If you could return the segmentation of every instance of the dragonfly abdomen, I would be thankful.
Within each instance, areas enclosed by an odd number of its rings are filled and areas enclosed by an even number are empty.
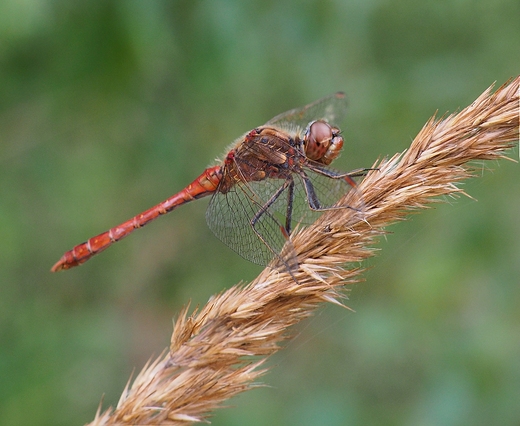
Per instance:
[[[207,169],[189,185],[184,189],[166,200],[125,222],[76,246],[72,249],[64,254],[61,258],[51,269],[52,272],[68,269],[81,264],[131,233],[136,229],[141,227],[160,216],[169,212],[181,205],[202,197],[213,194],[218,188],[222,178],[222,170],[221,166],[215,166]]]

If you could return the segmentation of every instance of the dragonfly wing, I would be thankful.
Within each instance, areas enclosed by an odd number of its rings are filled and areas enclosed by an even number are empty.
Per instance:
[[[244,258],[256,264],[266,265],[275,257],[290,269],[296,262],[295,253],[283,230],[286,229],[289,202],[292,207],[290,212],[291,218],[289,225],[291,232],[298,225],[308,225],[314,222],[324,211],[347,208],[355,212],[355,220],[363,218],[364,206],[361,193],[344,178],[345,174],[327,169],[327,174],[318,173],[310,168],[305,168],[305,174],[312,188],[312,194],[320,205],[318,210],[311,209],[308,197],[308,190],[301,175],[293,175],[294,189],[292,198],[288,186],[283,190],[283,186],[289,182],[283,179],[266,179],[261,181],[241,182],[233,185],[227,193],[216,192],[212,197],[206,213],[206,218],[209,228],[221,241]],[[345,202],[337,202],[348,194]]]
[[[266,265],[275,257],[282,253],[283,246],[287,241],[282,231],[285,222],[283,217],[277,213],[275,203],[269,208],[265,209],[268,199],[265,194],[269,192],[276,193],[276,184],[279,190],[284,183],[279,179],[271,179],[267,181],[236,184],[225,194],[216,191],[210,202],[206,214],[207,224],[214,234],[225,244],[244,258],[256,264]],[[279,197],[285,198],[283,193]],[[254,227],[252,222],[255,217]]]
[[[341,91],[325,97],[305,106],[288,111],[278,115],[266,123],[266,125],[273,125],[280,126],[284,128],[295,128],[305,129],[310,122],[319,119],[324,119],[334,125],[339,125],[346,115],[347,109],[347,102],[345,94]]]

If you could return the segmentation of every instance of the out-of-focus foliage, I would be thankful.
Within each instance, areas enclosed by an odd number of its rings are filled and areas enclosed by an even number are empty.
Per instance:
[[[103,394],[105,407],[116,402],[131,372],[168,345],[172,317],[181,305],[202,303],[223,287],[253,277],[260,269],[247,263],[215,239],[204,223],[205,200],[188,205],[151,225],[77,269],[54,275],[47,271],[65,250],[157,203],[183,187],[219,155],[235,137],[283,111],[341,89],[350,97],[349,117],[344,125],[347,144],[335,167],[345,170],[370,166],[375,159],[404,149],[430,115],[464,107],[494,81],[500,83],[520,73],[520,3],[516,0],[436,2],[359,1],[175,1],[95,0],[87,2],[8,0],[0,4],[0,414],[3,425],[79,425],[91,420]],[[475,166],[479,177],[463,187],[474,197],[439,206],[392,228],[379,256],[368,263],[367,283],[356,285],[350,299],[356,315],[331,306],[298,329],[299,337],[272,361],[274,373],[264,377],[272,387],[250,392],[231,402],[235,407],[217,412],[212,424],[443,425],[516,425],[520,416],[520,249],[518,165],[504,161]]]

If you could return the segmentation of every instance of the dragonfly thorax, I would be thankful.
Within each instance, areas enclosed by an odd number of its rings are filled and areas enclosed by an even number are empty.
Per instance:
[[[303,145],[305,154],[308,159],[327,165],[329,165],[334,159],[338,157],[343,145],[343,138],[340,134],[340,130],[336,127],[330,126],[326,121],[320,120],[316,120],[309,124],[305,132],[303,140]]]

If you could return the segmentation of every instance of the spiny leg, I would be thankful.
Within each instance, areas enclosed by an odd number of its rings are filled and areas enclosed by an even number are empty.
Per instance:
[[[346,179],[348,183],[352,183],[350,181],[351,179],[354,186],[356,186],[355,182],[350,178],[365,176],[369,171],[380,170],[376,168],[368,168],[356,169],[352,171],[345,173],[339,173],[317,164],[308,164],[309,168],[313,171],[324,176],[328,177],[332,179]]]
[[[285,228],[287,235],[290,235],[291,231],[291,225],[292,215],[294,200],[294,180],[291,179],[291,181],[288,187],[287,202],[286,217],[286,221]]]
[[[308,167],[313,171],[326,177],[333,179],[344,179],[352,188],[356,188],[357,186],[356,182],[351,178],[355,177],[364,176],[370,171],[379,169],[366,168],[362,169],[357,169],[347,173],[338,173],[327,168],[316,164],[313,164]],[[348,208],[359,212],[358,208],[350,206],[326,207],[322,206],[316,193],[313,184],[307,175],[303,170],[299,172],[303,181],[308,203],[311,210],[318,211],[324,211],[342,208]]]
[[[311,181],[302,169],[300,173],[301,178],[302,178],[307,198],[307,201],[311,210],[319,211],[323,209],[315,192],[314,187]]]

